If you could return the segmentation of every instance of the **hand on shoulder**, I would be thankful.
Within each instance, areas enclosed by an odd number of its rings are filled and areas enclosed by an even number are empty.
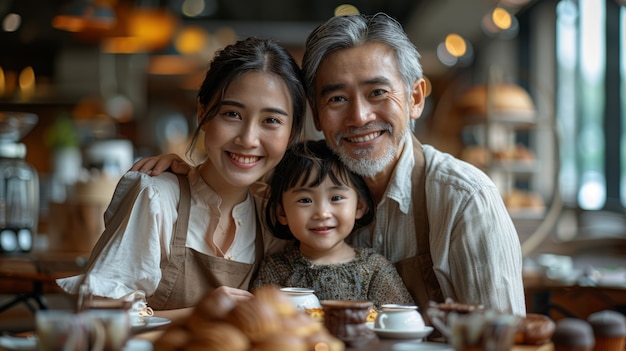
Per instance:
[[[173,172],[177,174],[188,174],[191,168],[192,167],[179,156],[170,152],[170,154],[161,154],[161,155],[145,157],[135,162],[135,164],[131,167],[130,171],[136,171],[148,174],[152,176],[156,176],[170,169]]]

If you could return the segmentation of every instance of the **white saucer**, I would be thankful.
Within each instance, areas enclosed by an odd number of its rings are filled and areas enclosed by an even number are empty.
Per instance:
[[[415,341],[413,342],[405,342],[397,343],[392,346],[392,351],[455,351],[450,345],[441,343]]]
[[[433,332],[433,327],[429,326],[425,326],[423,330],[417,331],[400,331],[385,329],[376,328],[372,328],[373,331],[377,333],[378,336],[382,338],[397,339],[421,339],[427,336]]]
[[[142,323],[133,323],[132,327],[133,331],[135,331],[154,328],[166,325],[171,323],[171,320],[161,317],[151,316],[149,317],[143,317],[144,322]]]

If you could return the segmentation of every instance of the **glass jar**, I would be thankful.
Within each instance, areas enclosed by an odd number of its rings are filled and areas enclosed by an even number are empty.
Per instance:
[[[37,171],[24,160],[26,153],[26,146],[21,143],[1,142],[0,147],[0,252],[28,252],[32,250],[38,222],[39,196],[39,181]]]

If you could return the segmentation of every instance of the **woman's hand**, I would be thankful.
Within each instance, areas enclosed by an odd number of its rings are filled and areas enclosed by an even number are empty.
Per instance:
[[[249,299],[253,297],[252,293],[246,290],[239,289],[225,286],[221,286],[208,293],[214,298],[220,295],[222,295],[236,302]]]
[[[191,167],[176,154],[171,153],[169,154],[164,154],[155,156],[145,157],[139,160],[131,167],[130,171],[139,171],[154,176],[158,175],[169,169],[176,174],[188,174]]]

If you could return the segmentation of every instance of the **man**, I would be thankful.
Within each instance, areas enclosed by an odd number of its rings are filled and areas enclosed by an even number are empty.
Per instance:
[[[387,15],[379,14],[372,16],[357,15],[332,18],[314,30],[308,38],[302,65],[316,128],[322,131],[330,146],[352,170],[363,176],[378,205],[375,223],[352,237],[352,245],[373,247],[395,263],[405,283],[420,306],[425,306],[428,300],[449,297],[460,302],[483,304],[488,307],[525,316],[525,304],[522,280],[522,260],[519,238],[497,188],[483,172],[429,146],[422,146],[410,131],[411,121],[419,118],[423,110],[425,85],[417,51],[399,24]]]
[[[440,301],[448,297],[460,303],[482,304],[486,307],[523,316],[526,312],[522,276],[522,258],[519,238],[497,188],[483,172],[472,166],[419,142],[410,130],[410,124],[423,113],[425,85],[417,51],[398,22],[383,13],[372,16],[358,15],[334,17],[314,30],[307,39],[302,66],[316,129],[323,132],[326,141],[348,167],[365,178],[369,188],[378,205],[374,223],[351,236],[351,245],[371,247],[394,263],[413,297],[424,312],[429,300]],[[133,168],[158,172],[166,167],[156,162]]]

